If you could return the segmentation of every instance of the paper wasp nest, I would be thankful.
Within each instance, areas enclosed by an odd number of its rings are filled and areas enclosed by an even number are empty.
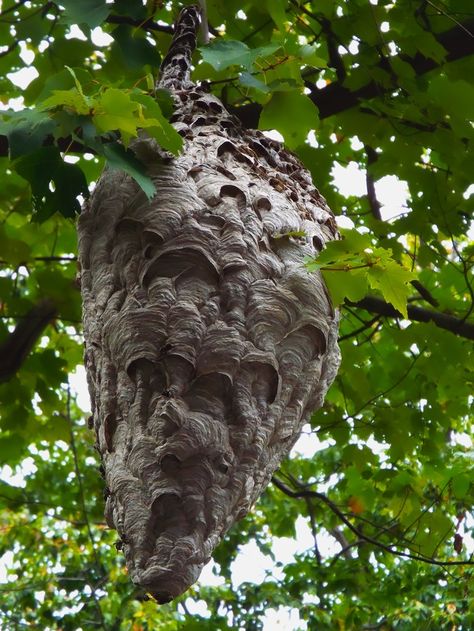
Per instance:
[[[191,587],[227,530],[251,508],[292,446],[309,414],[320,407],[338,368],[337,319],[320,274],[306,271],[304,258],[316,255],[328,240],[338,237],[333,215],[298,159],[262,133],[243,129],[216,98],[189,82],[189,67],[199,15],[195,6],[183,10],[170,51],[163,63],[161,85],[172,90],[178,106],[172,121],[186,143],[180,157],[172,158],[145,135],[130,145],[152,178],[158,192],[149,202],[134,180],[122,172],[105,170],[78,223],[86,350],[85,359],[98,444],[107,484],[106,519],[121,537],[131,580],[165,603]]]

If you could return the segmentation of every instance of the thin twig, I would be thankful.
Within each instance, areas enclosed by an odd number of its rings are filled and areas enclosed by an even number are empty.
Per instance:
[[[278,488],[289,497],[300,498],[312,497],[318,499],[327,505],[351,531],[361,539],[393,555],[418,561],[437,566],[467,566],[474,565],[474,561],[442,561],[414,553],[401,551],[392,546],[384,544],[376,539],[365,534],[360,529],[353,525],[343,512],[339,509],[337,505],[333,502],[324,494],[314,491],[306,490],[294,491],[273,475],[272,481],[275,485]],[[407,543],[405,547],[409,547]]]
[[[6,9],[0,12],[0,17],[3,17],[11,12],[15,11],[17,9],[26,3],[29,0],[19,0],[17,3]]]
[[[206,0],[199,0],[199,5],[201,9],[201,31],[203,42],[206,46],[210,40],[209,34],[209,30],[207,10],[207,5]]]
[[[353,331],[338,338],[339,343],[348,339],[355,337],[372,327],[372,325],[380,320],[380,316],[375,316],[363,326]]]
[[[31,308],[27,314],[18,322],[15,328],[0,345],[0,383],[8,381],[14,376],[40,337],[48,323],[55,318],[57,314],[57,308],[52,300],[45,298]]]
[[[474,310],[474,290],[469,279],[469,273],[472,267],[467,265],[466,261],[459,250],[452,234],[450,236],[453,249],[461,262],[463,269],[463,274],[468,291],[470,295],[471,300],[471,304],[466,314],[462,317],[461,321],[465,322]]]
[[[15,49],[19,44],[19,40],[14,40],[4,51],[0,52],[0,58],[5,56],[7,55]]]
[[[74,461],[74,466],[79,489],[79,496],[83,514],[92,548],[92,552],[97,569],[101,569],[101,565],[90,523],[86,505],[82,477],[79,465],[79,461],[77,449],[75,441],[73,423],[71,413],[71,397],[70,386],[68,382],[67,391],[67,419],[69,424],[71,445]],[[105,631],[107,627],[96,592],[96,587],[89,582],[90,589],[96,607],[102,627]]]
[[[464,338],[474,340],[474,323],[468,322],[463,319],[438,311],[431,310],[409,304],[407,307],[408,320],[420,322],[431,322],[438,327],[449,331]],[[394,307],[382,299],[372,296],[368,296],[363,299],[355,303],[350,301],[349,304],[383,316],[394,318],[403,318],[402,314]]]
[[[366,144],[364,147],[367,156],[366,179],[367,198],[368,200],[370,209],[374,218],[381,221],[382,220],[381,211],[381,204],[377,198],[375,188],[375,183],[372,175],[370,171],[370,166],[376,162],[378,158],[377,152],[370,146]]]
[[[356,417],[367,407],[372,404],[378,399],[386,396],[390,392],[399,386],[409,374],[412,370],[415,364],[418,360],[423,354],[426,348],[423,348],[418,355],[415,356],[407,370],[389,387],[383,391],[379,392],[368,400],[354,412],[345,417],[345,421],[351,419],[356,420]]]
[[[426,2],[432,6],[433,8],[446,17],[451,20],[459,27],[469,35],[474,38],[474,34],[461,23],[457,20],[450,14],[445,11],[436,5],[430,0],[426,0]]]
[[[40,256],[38,257],[33,257],[32,261],[49,262],[73,262],[77,261],[77,256]],[[0,258],[0,265],[9,265],[8,261],[2,260]]]

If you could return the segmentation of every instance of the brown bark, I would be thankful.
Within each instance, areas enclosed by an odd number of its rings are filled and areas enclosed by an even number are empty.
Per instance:
[[[157,193],[150,203],[130,176],[106,169],[79,220],[79,238],[86,347],[85,357],[98,447],[103,459],[107,488],[106,515],[108,523],[119,531],[131,579],[164,603],[192,586],[226,531],[249,511],[296,440],[309,414],[320,407],[340,363],[337,344],[338,314],[333,311],[321,275],[307,273],[304,258],[316,255],[326,241],[338,237],[334,217],[296,157],[258,131],[245,131],[216,98],[189,83],[189,66],[197,25],[197,8],[189,7],[182,12],[172,47],[164,63],[161,85],[173,89],[177,105],[173,123],[186,142],[181,156],[173,159],[145,134],[131,145],[156,185]]]
[[[439,311],[435,311],[417,306],[408,304],[407,309],[408,320],[422,322],[432,322],[438,327],[444,329],[467,339],[474,340],[474,324],[470,323],[463,319]],[[355,303],[349,302],[348,304],[364,309],[372,313],[376,313],[382,316],[397,318],[403,318],[402,314],[394,307],[380,298],[372,296],[368,296]]]
[[[45,328],[49,323],[57,314],[57,309],[55,304],[49,299],[44,299],[32,307],[24,317],[20,319],[16,327],[0,345],[0,383],[8,381],[14,376],[32,349]]]
[[[348,110],[357,106],[362,102],[379,96],[394,89],[393,85],[388,87],[372,81],[355,90],[350,90],[338,81],[330,84],[323,88],[317,88],[315,84],[309,81],[305,85],[310,91],[309,97],[318,108],[320,120]],[[471,32],[474,28],[474,20],[470,19],[458,24],[450,30],[439,33],[434,33],[435,38],[446,50],[446,62],[452,62],[474,54],[473,41]],[[397,58],[411,65],[416,74],[420,76],[444,65],[419,53],[411,57],[402,53]],[[257,127],[262,106],[256,102],[232,109],[237,116],[246,127]],[[385,68],[383,59],[379,65],[381,69]]]

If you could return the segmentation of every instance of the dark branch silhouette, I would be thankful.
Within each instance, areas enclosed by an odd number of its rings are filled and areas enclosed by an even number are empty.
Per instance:
[[[361,101],[373,98],[387,92],[393,91],[394,86],[385,87],[373,81],[356,90],[352,91],[345,87],[339,82],[332,83],[320,89],[308,81],[305,86],[310,90],[309,96],[318,108],[320,120],[356,107]],[[474,18],[449,30],[434,35],[437,40],[447,51],[446,62],[451,62],[472,55],[474,51],[474,39],[472,35],[474,28]],[[404,62],[409,63],[418,76],[422,75],[441,66],[437,62],[418,53],[412,57],[400,52],[400,55],[393,57],[392,60],[399,59]],[[256,103],[253,103],[239,107],[234,107],[232,110],[248,128],[257,126],[262,106]],[[379,65],[383,68],[387,60],[382,60]]]
[[[309,96],[318,108],[321,119],[337,114],[357,106],[361,101],[373,98],[393,89],[393,86],[386,88],[372,81],[359,89],[352,91],[345,87],[340,82],[335,82],[323,88],[319,89],[311,82],[307,80],[306,85],[311,91]],[[460,24],[447,31],[435,35],[436,39],[447,51],[446,61],[451,62],[473,54],[474,48],[474,40],[471,34],[474,29],[474,18],[462,24]],[[229,108],[241,121],[248,129],[257,127],[262,105],[256,103],[252,103],[242,106]],[[397,57],[410,64],[417,74],[421,75],[440,66],[437,62],[420,54],[410,57],[402,53]],[[71,137],[57,140],[58,147],[63,151],[67,149],[71,152],[83,153],[92,151],[80,143],[71,143]],[[0,135],[0,156],[8,156],[8,140],[6,136]],[[156,24],[151,21],[146,21],[140,24],[144,29]],[[121,16],[109,16],[108,21],[117,19]],[[128,17],[126,23],[130,23]]]
[[[57,309],[54,303],[49,299],[44,299],[34,306],[19,322],[12,333],[0,344],[0,383],[10,380],[14,375],[28,355],[47,325],[57,315]]]
[[[312,498],[316,499],[325,503],[336,516],[361,540],[371,544],[393,555],[411,559],[438,566],[454,566],[458,565],[463,566],[474,565],[474,561],[442,561],[427,556],[399,550],[392,545],[387,545],[375,538],[367,535],[360,529],[354,525],[342,510],[332,501],[325,494],[305,488],[302,484],[300,490],[293,490],[274,475],[271,480],[277,488],[289,497],[305,499]],[[408,544],[404,542],[397,544],[407,549]]]
[[[427,309],[413,305],[407,305],[408,320],[422,322],[431,322],[440,328],[444,329],[467,339],[474,340],[474,324],[468,322],[460,318],[442,312]],[[402,314],[394,307],[380,298],[368,296],[357,302],[348,302],[349,305],[355,306],[378,315],[394,318],[403,318]]]

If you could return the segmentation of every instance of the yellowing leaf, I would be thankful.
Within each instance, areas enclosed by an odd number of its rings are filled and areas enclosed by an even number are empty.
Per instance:
[[[371,267],[368,270],[367,276],[370,286],[380,291],[386,301],[390,303],[402,314],[404,318],[408,318],[407,311],[407,299],[411,292],[409,283],[412,279],[417,278],[415,274],[404,268],[392,259],[385,259],[382,264]]]
[[[66,107],[71,109],[78,114],[83,115],[89,114],[91,107],[91,105],[86,97],[80,93],[76,86],[68,90],[53,90],[53,94],[42,102],[38,107],[42,110],[52,109],[58,107]]]
[[[332,299],[335,306],[342,304],[346,298],[354,303],[363,298],[367,291],[368,285],[381,292],[386,301],[390,303],[406,318],[407,314],[407,299],[410,293],[409,282],[417,276],[413,273],[407,270],[392,258],[392,250],[383,248],[374,248],[369,234],[362,234],[355,230],[341,230],[342,240],[329,242],[317,258],[308,262],[307,266],[310,271],[321,270]]]
[[[363,502],[360,498],[353,496],[349,498],[348,503],[350,509],[354,514],[358,515],[364,512],[365,510],[365,506]]]
[[[165,117],[158,102],[150,96],[138,91],[133,91],[130,99],[138,105],[139,127],[147,128],[147,132],[165,149],[172,152],[173,154],[178,155],[183,145],[183,139]],[[167,107],[166,101],[164,98],[160,100]]]
[[[94,115],[93,120],[98,130],[104,132],[115,130],[119,130],[126,143],[130,136],[136,136],[139,123],[137,114],[138,104],[131,101],[130,96],[123,91],[115,88],[108,88],[100,97],[97,102],[97,107]]]

